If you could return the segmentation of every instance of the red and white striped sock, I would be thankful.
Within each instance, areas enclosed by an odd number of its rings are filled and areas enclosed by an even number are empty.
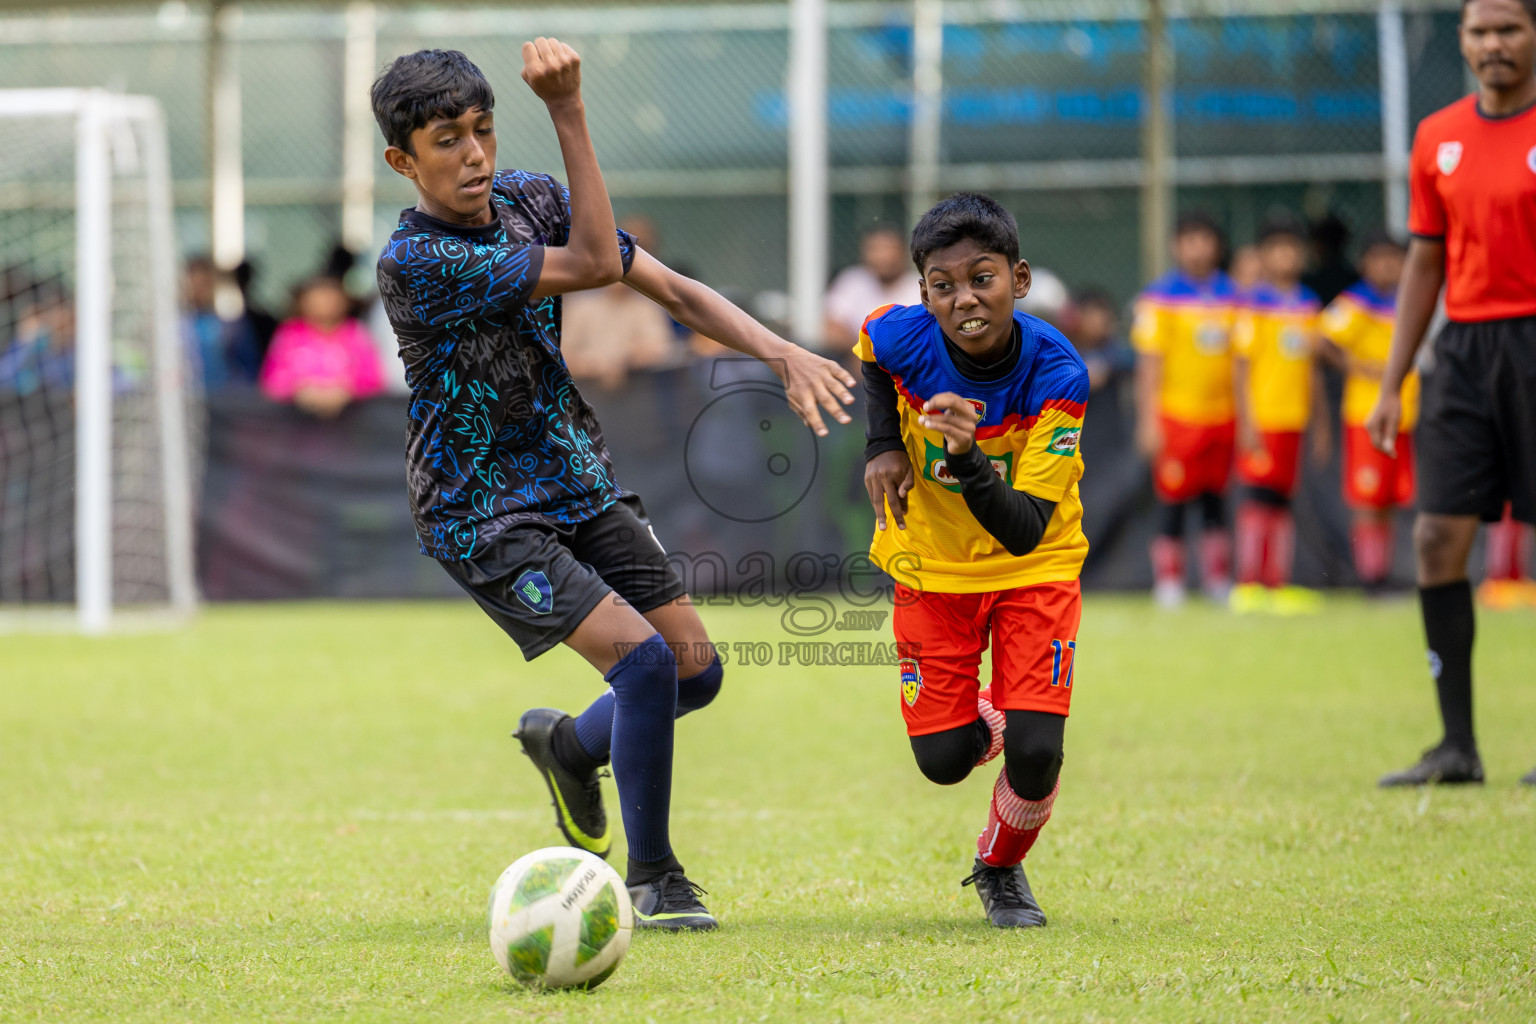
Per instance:
[[[1159,535],[1151,541],[1150,551],[1155,581],[1160,582],[1169,581],[1182,585],[1185,578],[1185,545],[1181,539]]]
[[[1246,501],[1238,508],[1236,527],[1237,581],[1242,584],[1259,583],[1263,575],[1270,508],[1258,502]]]
[[[1208,588],[1224,587],[1229,581],[1231,573],[1231,542],[1225,529],[1208,529],[1202,533],[1200,545],[1201,571],[1203,584]]]
[[[1523,525],[1512,518],[1510,507],[1506,506],[1503,519],[1488,526],[1485,553],[1487,567],[1486,578],[1491,580],[1514,581],[1524,578],[1525,550]]]
[[[1262,582],[1269,588],[1280,588],[1290,585],[1294,559],[1295,525],[1293,516],[1289,508],[1272,508],[1267,526],[1267,546]]]
[[[1006,720],[1003,712],[995,708],[991,702],[991,688],[987,687],[978,693],[978,713],[987,726],[991,737],[990,743],[985,753],[977,762],[978,766],[986,763],[997,757],[1003,748],[1004,731]]]
[[[1363,520],[1354,524],[1351,537],[1356,571],[1362,583],[1369,585],[1381,583],[1388,577],[1391,563],[1392,533],[1390,524],[1372,520]]]
[[[1000,772],[993,791],[987,826],[977,838],[978,854],[985,864],[995,867],[1007,867],[1020,863],[1034,844],[1042,827],[1049,819],[1060,785],[1059,779],[1049,795],[1038,801],[1025,800],[1014,792],[1009,784],[1005,767]]]

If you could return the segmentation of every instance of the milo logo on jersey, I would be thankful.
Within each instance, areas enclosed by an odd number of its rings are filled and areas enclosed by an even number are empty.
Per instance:
[[[946,454],[941,447],[932,443],[924,438],[925,454],[923,475],[947,490],[957,493],[961,491],[961,485],[948,468],[945,459]],[[1005,453],[998,456],[987,455],[993,469],[1004,482],[1012,486],[1012,473],[1013,453]]]
[[[1066,457],[1071,457],[1075,455],[1080,441],[1081,427],[1061,427],[1055,428],[1046,446],[1046,451],[1051,454]]]

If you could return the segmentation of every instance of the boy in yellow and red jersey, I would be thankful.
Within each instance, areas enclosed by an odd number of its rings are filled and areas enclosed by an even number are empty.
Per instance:
[[[1367,238],[1358,264],[1363,279],[1341,293],[1323,312],[1320,321],[1324,356],[1346,374],[1342,407],[1343,437],[1343,492],[1353,514],[1351,541],[1357,576],[1369,593],[1386,586],[1392,563],[1394,515],[1397,509],[1412,504],[1415,486],[1411,431],[1417,419],[1419,382],[1415,373],[1406,380],[1402,396],[1403,414],[1393,455],[1374,448],[1364,424],[1379,396],[1381,376],[1391,344],[1398,284],[1403,272],[1405,245],[1384,231]]]
[[[1265,277],[1249,294],[1234,328],[1234,372],[1239,441],[1238,472],[1245,494],[1239,507],[1236,526],[1238,585],[1232,595],[1234,610],[1306,611],[1315,606],[1316,596],[1289,586],[1294,555],[1294,520],[1290,508],[1300,465],[1303,436],[1311,424],[1315,452],[1324,453],[1328,444],[1325,416],[1315,415],[1322,382],[1317,364],[1319,299],[1299,280],[1306,261],[1305,242],[1298,225],[1279,219],[1262,228],[1258,244]]]
[[[1019,255],[1016,221],[1004,208],[985,195],[963,193],[944,200],[922,217],[913,234],[912,254],[921,276],[922,306],[885,306],[869,316],[854,350],[863,362],[869,418],[865,481],[877,518],[871,556],[897,581],[893,627],[899,648],[902,709],[914,755],[923,774],[937,784],[957,784],[977,766],[1004,754],[971,875],[990,923],[1000,928],[1045,925],[1021,865],[1051,813],[1058,787],[1065,722],[1072,696],[1080,599],[1079,574],[1087,549],[1077,483],[1083,470],[1078,446],[1089,385],[1087,369],[1069,341],[1046,322],[1013,309],[1029,289],[1030,267]],[[991,684],[978,692],[980,658],[993,645]]]
[[[1202,517],[1201,572],[1207,596],[1224,603],[1229,585],[1230,546],[1226,530],[1224,499],[1233,459],[1234,423],[1230,337],[1239,299],[1232,283],[1219,268],[1224,240],[1214,222],[1201,213],[1182,215],[1176,227],[1172,253],[1177,268],[1148,286],[1137,299],[1132,341],[1137,351],[1136,385],[1139,447],[1152,462],[1155,494],[1162,507],[1158,531],[1151,548],[1156,600],[1164,607],[1178,606],[1185,596],[1185,511],[1198,501]]]

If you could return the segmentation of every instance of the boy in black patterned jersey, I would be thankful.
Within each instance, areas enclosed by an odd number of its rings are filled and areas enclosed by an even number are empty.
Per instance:
[[[477,68],[458,51],[422,51],[398,58],[374,84],[371,97],[392,168],[414,182],[420,201],[407,211],[378,259],[380,293],[399,342],[412,392],[407,450],[408,486],[420,543],[515,641],[529,660],[563,642],[601,671],[612,688],[576,719],[550,708],[528,711],[516,733],[554,796],[559,826],[572,844],[606,856],[611,845],[596,774],[611,759],[629,846],[628,880],[640,928],[712,928],[716,925],[673,853],[668,833],[674,717],[708,704],[720,687],[721,669],[706,632],[652,531],[638,497],[617,485],[599,424],[568,374],[560,352],[560,294],[622,281],[659,303],[677,322],[773,366],[795,411],[819,434],[826,434],[818,407],[845,424],[853,379],[836,364],[781,340],[710,289],[669,270],[617,229],[586,126],[577,54],[558,40],[524,43],[522,77],[546,105],[559,137],[569,187],[543,174],[497,169],[492,90]]]

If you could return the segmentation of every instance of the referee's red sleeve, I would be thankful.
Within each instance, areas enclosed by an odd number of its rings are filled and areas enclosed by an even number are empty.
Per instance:
[[[1436,186],[1437,173],[1435,143],[1427,137],[1422,127],[1416,133],[1410,160],[1409,176],[1410,188],[1410,206],[1408,227],[1411,234],[1437,238],[1446,236],[1447,226],[1445,207]]]

